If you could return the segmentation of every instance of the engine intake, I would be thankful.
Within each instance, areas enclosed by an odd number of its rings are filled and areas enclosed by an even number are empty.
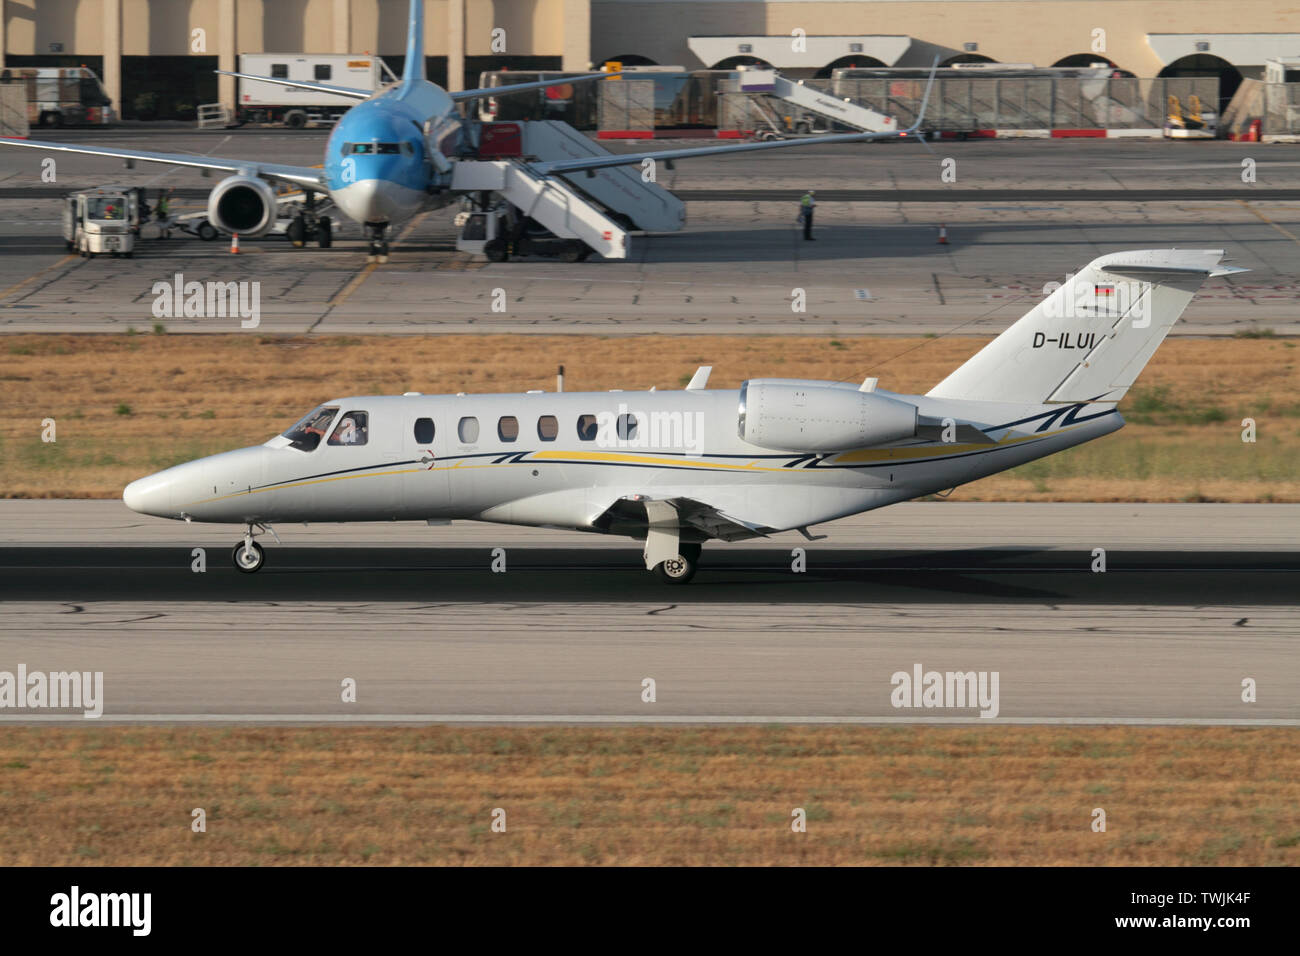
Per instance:
[[[873,393],[821,384],[750,380],[742,384],[740,391],[738,431],[741,439],[767,449],[796,452],[838,452],[901,440],[917,435],[918,410],[914,405]]]
[[[263,235],[271,229],[276,219],[276,195],[270,184],[260,178],[236,175],[226,178],[216,185],[210,195],[208,205],[208,221],[224,231],[251,237]]]

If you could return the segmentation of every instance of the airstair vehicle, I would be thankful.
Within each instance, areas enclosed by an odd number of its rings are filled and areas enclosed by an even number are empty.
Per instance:
[[[568,175],[542,175],[527,168],[524,160],[554,161],[609,154],[605,149],[562,121],[537,121],[480,125],[477,159],[462,159],[454,165],[453,189],[473,190],[456,221],[461,228],[457,243],[458,250],[483,255],[493,261],[503,261],[513,255],[538,255],[580,262],[594,252],[608,258],[626,258],[630,231],[678,231],[685,225],[685,207],[681,200],[655,182],[659,169],[643,170],[641,166],[609,168]]]
[[[759,139],[782,139],[794,136],[815,135],[834,131],[835,124],[864,132],[889,132],[897,129],[896,120],[870,108],[816,89],[800,81],[790,80],[771,70],[741,70],[739,74],[739,91],[748,96],[768,128],[758,131]],[[794,108],[787,114],[788,107]]]

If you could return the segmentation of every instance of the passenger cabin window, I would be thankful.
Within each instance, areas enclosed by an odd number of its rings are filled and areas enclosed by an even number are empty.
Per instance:
[[[344,413],[328,439],[328,444],[332,446],[340,445],[351,446],[358,446],[368,444],[368,412],[352,410]]]
[[[314,71],[315,80],[320,81],[329,81],[331,78],[332,69],[330,64],[315,64]]]
[[[499,419],[498,428],[499,439],[504,442],[513,442],[517,440],[519,433],[519,426],[518,419],[513,416],[504,416]]]
[[[595,440],[597,433],[597,417],[590,413],[579,416],[577,423],[577,434],[580,441],[591,441]]]
[[[271,64],[271,77],[275,79],[288,79],[289,73],[288,64]]]
[[[461,443],[466,444],[472,444],[478,441],[479,433],[479,423],[476,417],[469,416],[461,418],[458,427],[458,433]]]
[[[417,444],[426,445],[433,441],[435,434],[435,427],[432,418],[419,418],[415,420],[413,431],[414,438]]]
[[[627,413],[619,416],[616,425],[618,438],[622,440],[635,440],[637,433],[637,428],[638,420],[635,414]]]
[[[324,436],[338,411],[338,407],[321,406],[309,413],[293,426],[282,434],[291,441],[290,447],[307,452],[315,450]]]
[[[538,417],[537,430],[538,438],[543,441],[553,441],[557,438],[559,429],[557,417],[550,415]]]

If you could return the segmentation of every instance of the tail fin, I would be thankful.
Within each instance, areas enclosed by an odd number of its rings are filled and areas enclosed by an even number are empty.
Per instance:
[[[407,49],[401,85],[406,88],[426,78],[424,51],[424,0],[410,0]]]
[[[1219,265],[1224,250],[1171,250],[1124,251],[1096,259],[927,393],[930,397],[1021,403],[1118,402],[1131,386],[1207,277],[1248,271]]]

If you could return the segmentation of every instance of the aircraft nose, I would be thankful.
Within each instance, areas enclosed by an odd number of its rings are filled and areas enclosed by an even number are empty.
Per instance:
[[[395,200],[384,180],[371,178],[356,181],[334,194],[334,200],[349,217],[358,222],[379,222],[394,219],[400,211],[400,206]]]
[[[133,511],[138,513],[163,517],[170,516],[172,483],[165,471],[132,482],[125,487],[122,497],[124,504]]]

